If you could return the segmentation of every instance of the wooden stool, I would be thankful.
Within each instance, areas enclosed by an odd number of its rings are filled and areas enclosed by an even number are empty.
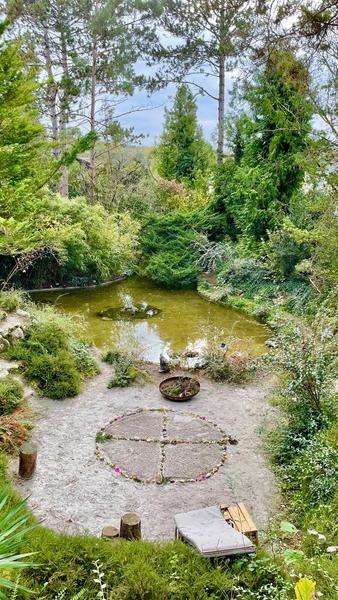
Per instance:
[[[229,506],[228,504],[222,503],[220,505],[220,509],[223,514],[225,520],[233,527],[244,534],[253,542],[258,546],[258,533],[257,528],[248,510],[243,502],[239,502],[234,506]]]

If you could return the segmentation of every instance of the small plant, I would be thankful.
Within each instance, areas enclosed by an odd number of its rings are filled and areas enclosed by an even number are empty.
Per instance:
[[[27,426],[23,419],[25,415],[24,411],[21,409],[10,415],[0,417],[0,450],[7,453],[12,454],[16,453],[19,447],[27,438]]]
[[[163,386],[164,391],[170,396],[174,396],[179,397],[189,396],[192,394],[196,394],[199,390],[199,386],[197,381],[193,379],[185,377],[181,377],[175,382],[169,382]]]
[[[99,443],[103,443],[112,439],[112,435],[108,434],[105,433],[100,431],[96,435],[96,442]]]
[[[5,415],[11,414],[19,407],[23,400],[24,396],[23,387],[20,381],[9,375],[0,380],[0,416]]]
[[[25,560],[34,553],[19,553],[20,547],[25,540],[25,535],[37,526],[27,526],[29,515],[25,510],[26,504],[25,500],[21,502],[8,511],[6,511],[6,506],[9,502],[10,496],[7,488],[0,492],[0,565],[1,569],[0,584],[1,588],[23,592],[30,592],[27,588],[8,578],[8,574],[13,570],[23,569],[34,566],[31,562]],[[8,600],[7,596],[0,589],[0,600]]]
[[[84,377],[88,378],[93,377],[100,372],[97,364],[94,358],[90,352],[90,347],[87,343],[80,341],[74,341],[71,345],[71,352],[73,356],[75,363],[76,369],[81,372]]]
[[[0,309],[6,312],[12,312],[18,309],[22,303],[24,297],[22,292],[18,290],[10,290],[8,291],[4,291],[0,292]]]
[[[103,360],[113,365],[114,369],[114,375],[108,384],[108,388],[119,387],[126,387],[133,381],[137,378],[138,374],[138,369],[134,365],[130,356],[129,356],[123,352],[115,351],[110,351],[104,356]]]
[[[205,365],[206,373],[210,378],[217,382],[226,382],[238,384],[249,381],[254,375],[256,367],[255,361],[246,353],[242,352],[230,352],[228,349],[224,351],[217,347],[209,347],[202,358]]]

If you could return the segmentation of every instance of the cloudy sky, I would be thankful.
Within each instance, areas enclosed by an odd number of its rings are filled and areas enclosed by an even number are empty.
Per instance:
[[[147,108],[150,110],[140,110],[120,118],[121,124],[125,127],[134,127],[135,134],[144,134],[143,145],[153,145],[158,138],[162,130],[164,115],[164,107],[171,107],[176,90],[175,86],[170,86],[152,94],[150,99],[145,91],[137,91],[132,98],[123,103],[119,110],[123,112],[133,109],[141,108],[142,109]],[[198,108],[198,119],[207,140],[212,141],[216,129],[217,117],[217,103],[211,97],[198,95],[196,97]],[[208,78],[200,76],[196,81],[205,87],[212,95],[217,95],[217,80],[214,78]],[[233,81],[230,72],[226,79],[227,97],[227,105],[229,101],[228,93],[232,86]],[[197,88],[194,86],[190,87],[194,93],[197,93]]]

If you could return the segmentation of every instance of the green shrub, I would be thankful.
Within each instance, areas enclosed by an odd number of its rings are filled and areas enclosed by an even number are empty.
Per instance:
[[[337,423],[328,430],[319,433],[308,441],[307,445],[296,455],[292,461],[281,470],[281,479],[283,488],[287,494],[291,494],[293,507],[298,516],[304,516],[315,507],[319,505],[328,504],[333,498],[337,491],[338,469],[338,427]]]
[[[23,301],[23,293],[18,290],[10,290],[8,291],[4,291],[0,292],[0,307],[3,311],[8,312],[12,312],[19,308]]]
[[[35,383],[43,394],[54,399],[61,399],[77,395],[80,391],[81,385],[81,379],[80,374],[76,369],[74,358],[68,351],[60,351],[57,355],[45,354],[32,354],[29,363],[24,369],[24,373],[27,378]]]
[[[140,238],[140,242],[142,250],[142,260],[139,270],[140,274],[148,277],[161,286],[169,288],[193,288],[197,286],[197,280],[200,269],[198,264],[200,254],[195,244],[196,240],[201,233],[206,235],[211,231],[215,235],[218,229],[223,230],[220,218],[206,209],[187,212],[174,211],[163,215],[157,215],[148,219],[143,228]]]
[[[103,358],[104,361],[110,363],[114,368],[114,373],[113,377],[108,384],[108,388],[119,387],[125,387],[129,385],[135,380],[140,373],[139,369],[134,365],[132,357],[126,353],[117,350],[115,351],[109,351]]]
[[[96,598],[99,590],[94,572],[94,563],[100,562],[108,597],[112,600],[224,600],[236,596],[236,587],[240,586],[246,593],[242,598],[250,598],[254,592],[257,598],[263,598],[263,588],[270,585],[275,592],[275,596],[265,596],[269,598],[284,600],[284,593],[287,583],[279,566],[261,552],[256,559],[243,557],[231,560],[223,559],[210,560],[200,556],[192,547],[181,542],[153,543],[142,541],[131,541],[117,540],[111,543],[93,537],[57,535],[48,530],[39,528],[31,537],[27,545],[29,551],[38,551],[43,558],[35,568],[26,570],[23,583],[32,588],[40,599],[53,600],[61,590],[66,589],[66,600],[84,588],[86,599]]]
[[[24,396],[23,387],[21,382],[9,375],[5,377],[0,379],[0,415],[7,415],[13,413],[15,409],[19,407],[23,400]]]
[[[41,307],[29,306],[32,319],[31,325],[27,328],[25,338],[18,343],[10,347],[6,353],[8,357],[21,361],[24,375],[35,384],[44,395],[56,399],[61,399],[79,394],[82,377],[91,377],[98,373],[98,368],[88,349],[88,345],[78,340],[77,336],[80,332],[79,326],[70,318],[57,312],[53,307]]]
[[[226,352],[214,347],[207,350],[203,356],[203,361],[205,365],[206,374],[215,381],[220,382],[226,382],[238,384],[249,381],[252,377],[255,371],[255,362],[247,353],[241,352],[230,352],[228,349]]]
[[[87,343],[80,341],[73,341],[71,345],[71,353],[74,359],[76,369],[85,377],[92,377],[96,375],[100,372],[97,364],[94,358],[90,352],[90,347]]]

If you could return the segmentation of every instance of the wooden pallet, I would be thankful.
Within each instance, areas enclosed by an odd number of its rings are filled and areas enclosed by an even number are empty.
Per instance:
[[[224,519],[233,527],[237,530],[243,533],[253,542],[257,545],[258,543],[258,533],[257,528],[248,510],[243,502],[239,502],[234,506],[229,506],[228,504],[222,503],[220,505],[220,509],[224,516]]]

